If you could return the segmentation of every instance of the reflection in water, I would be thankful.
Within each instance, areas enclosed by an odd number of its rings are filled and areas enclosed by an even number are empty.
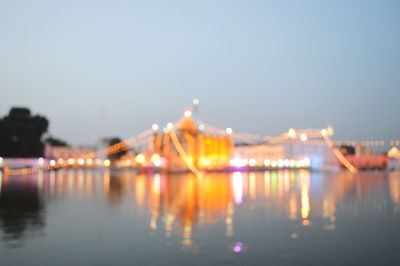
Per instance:
[[[196,227],[223,223],[226,239],[235,238],[235,227],[238,223],[237,218],[250,210],[262,211],[269,214],[270,219],[289,221],[301,227],[316,227],[329,231],[336,230],[337,212],[342,212],[342,219],[358,217],[360,210],[368,211],[370,215],[378,217],[390,213],[398,219],[400,215],[400,175],[396,173],[378,173],[353,175],[346,173],[325,174],[311,173],[305,170],[297,171],[279,171],[251,173],[229,173],[209,174],[199,180],[190,174],[169,176],[161,174],[147,175],[126,171],[95,170],[63,170],[56,172],[40,173],[36,176],[8,178],[0,175],[0,227],[4,234],[5,241],[25,238],[28,233],[37,231],[45,226],[44,204],[53,198],[74,197],[93,198],[110,203],[103,208],[112,208],[127,202],[135,207],[138,215],[145,215],[148,219],[148,231],[154,234],[160,234],[168,238],[178,237],[182,247],[196,246]],[[294,239],[299,237],[298,233],[289,231],[288,235]],[[235,245],[234,251],[244,249],[242,245]]]
[[[42,183],[43,176],[41,172],[36,178],[28,176],[14,179],[0,176],[0,228],[3,232],[3,237],[6,244],[10,247],[17,247],[22,244],[21,239],[29,236],[28,233],[40,232],[44,225],[43,205],[40,196],[39,190]]]

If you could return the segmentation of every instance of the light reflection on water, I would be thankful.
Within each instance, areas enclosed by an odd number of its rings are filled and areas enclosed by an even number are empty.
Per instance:
[[[199,179],[191,175],[138,174],[130,171],[62,170],[57,172],[39,173],[35,176],[1,177],[0,188],[0,258],[4,265],[28,265],[32,258],[43,264],[106,264],[125,265],[138,260],[145,264],[162,264],[166,262],[176,265],[218,263],[240,264],[249,263],[262,265],[266,261],[272,264],[289,265],[294,263],[304,265],[327,263],[357,263],[387,265],[399,260],[400,256],[394,248],[400,244],[400,173],[362,173],[355,175],[347,173],[315,173],[304,170],[222,174],[208,174]]]

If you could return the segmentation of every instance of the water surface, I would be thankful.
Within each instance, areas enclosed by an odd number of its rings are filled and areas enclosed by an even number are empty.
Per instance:
[[[251,173],[209,174],[201,179],[188,175],[138,174],[131,171],[87,170],[62,170],[57,172],[39,173],[31,176],[1,177],[0,198],[0,265],[336,265],[400,265],[400,173],[361,173],[354,175],[347,173],[324,173],[303,171],[282,171]]]

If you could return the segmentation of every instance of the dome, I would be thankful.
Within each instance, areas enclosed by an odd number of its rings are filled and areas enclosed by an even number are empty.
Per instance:
[[[192,135],[196,135],[197,133],[198,132],[196,123],[193,121],[191,117],[183,117],[179,123],[178,125],[178,129],[182,132],[187,132],[191,134]]]

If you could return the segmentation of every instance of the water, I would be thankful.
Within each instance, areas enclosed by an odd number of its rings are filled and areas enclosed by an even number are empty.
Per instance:
[[[317,173],[305,171],[290,172],[286,171],[255,173],[209,174],[200,180],[190,175],[142,175],[127,171],[62,170],[58,172],[42,173],[32,176],[2,177],[0,191],[0,265],[225,265],[400,265],[400,173],[362,173],[355,175],[344,173]]]

